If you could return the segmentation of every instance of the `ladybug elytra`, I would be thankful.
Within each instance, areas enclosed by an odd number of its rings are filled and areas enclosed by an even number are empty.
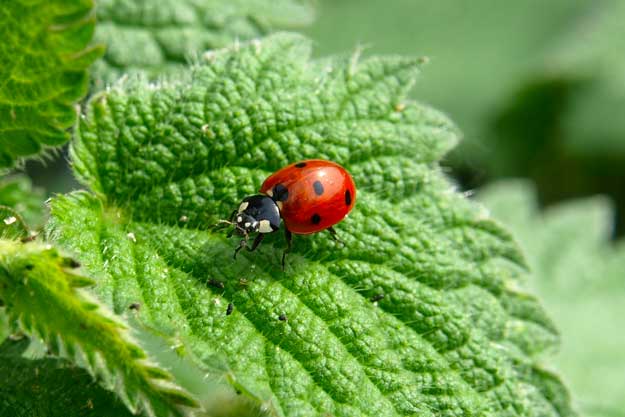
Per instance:
[[[252,252],[258,247],[266,234],[276,232],[280,227],[281,220],[284,220],[287,245],[282,257],[282,267],[284,268],[285,257],[291,248],[292,234],[310,234],[326,230],[331,234],[333,239],[339,240],[333,226],[342,220],[354,207],[356,199],[356,189],[353,179],[345,169],[336,163],[324,160],[315,159],[298,162],[284,167],[267,178],[262,185],[259,194],[244,198],[227,223],[233,224],[235,228],[229,233],[229,237],[234,233],[244,237],[235,251],[234,258],[243,247]],[[258,233],[250,247],[247,243],[248,238],[251,233]]]

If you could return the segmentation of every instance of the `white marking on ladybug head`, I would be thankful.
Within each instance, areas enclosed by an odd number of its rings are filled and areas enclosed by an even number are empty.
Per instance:
[[[238,215],[236,219],[237,223],[241,223],[243,220],[242,216]]]
[[[249,206],[249,202],[244,201],[244,202],[241,203],[238,209],[239,214],[240,213],[244,211]],[[239,219],[238,221],[240,221]]]
[[[259,227],[258,231],[261,233],[269,233],[273,232],[273,228],[272,228],[269,220],[261,220],[259,223]]]
[[[273,197],[273,188],[271,188],[264,193],[270,197]]]
[[[251,226],[251,222],[245,222],[244,226],[247,228],[249,228]]]

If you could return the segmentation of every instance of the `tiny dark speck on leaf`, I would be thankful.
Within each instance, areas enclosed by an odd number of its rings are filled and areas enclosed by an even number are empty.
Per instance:
[[[27,270],[29,270],[29,271],[34,269],[34,265],[30,264],[26,264],[24,268]]]
[[[69,258],[67,262],[68,262],[68,266],[71,268],[77,268],[81,266],[80,262],[77,261],[77,260],[70,258]]]
[[[32,242],[33,241],[37,238],[37,234],[29,234],[31,235],[21,238],[21,242],[24,243]]]
[[[221,281],[214,279],[209,279],[207,282],[209,286],[211,286],[215,288],[224,289],[224,283]]]
[[[376,302],[381,300],[386,296],[383,294],[377,294],[373,296],[370,299],[371,302]]]
[[[280,314],[278,318],[281,321],[287,321],[287,316],[284,314]]]
[[[229,303],[227,307],[226,314],[228,316],[232,314],[234,307],[235,306],[231,303]]]
[[[132,310],[139,310],[141,306],[140,303],[133,303],[131,304],[130,304],[128,308]]]

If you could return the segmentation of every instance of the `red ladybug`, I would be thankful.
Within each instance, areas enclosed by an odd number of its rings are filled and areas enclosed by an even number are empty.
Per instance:
[[[235,226],[229,237],[235,232],[244,237],[235,251],[234,258],[242,248],[252,251],[256,249],[266,234],[276,232],[280,226],[280,219],[284,219],[287,245],[282,258],[283,269],[286,254],[291,248],[292,234],[309,234],[328,229],[334,239],[338,240],[336,233],[332,226],[341,221],[354,207],[356,199],[356,189],[353,179],[344,168],[333,162],[322,160],[305,160],[284,167],[267,178],[261,186],[260,194],[246,197],[232,214],[229,223]],[[250,233],[258,233],[251,246],[247,246],[247,240]]]

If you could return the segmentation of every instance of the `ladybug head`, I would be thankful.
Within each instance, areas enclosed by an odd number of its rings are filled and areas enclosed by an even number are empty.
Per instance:
[[[279,229],[280,221],[280,212],[276,203],[269,197],[265,195],[256,195],[244,198],[238,209],[233,214],[231,221],[235,226],[237,234],[246,236],[252,233],[270,233]]]

